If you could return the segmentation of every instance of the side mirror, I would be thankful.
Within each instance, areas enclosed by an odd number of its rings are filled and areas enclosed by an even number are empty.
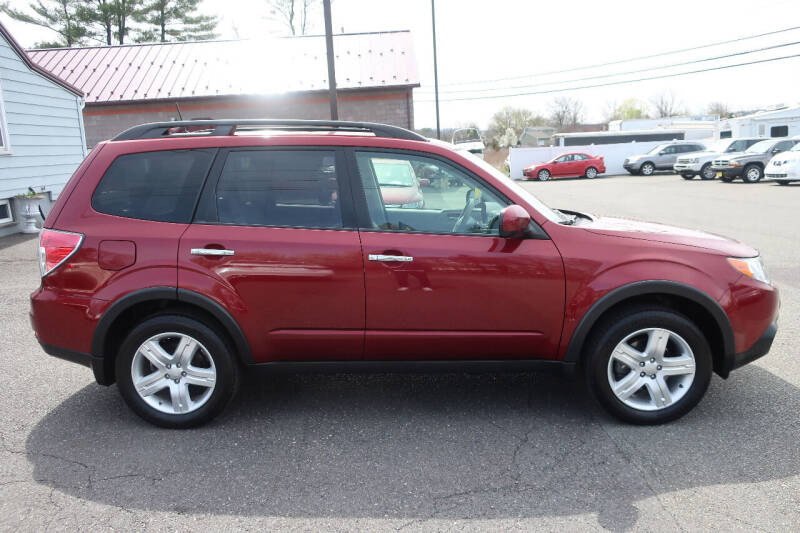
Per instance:
[[[531,221],[531,217],[525,209],[518,205],[512,205],[503,209],[501,212],[500,236],[504,238],[521,238]]]
[[[430,179],[426,178],[420,178],[419,181],[420,186],[423,187],[427,187],[431,185]]]

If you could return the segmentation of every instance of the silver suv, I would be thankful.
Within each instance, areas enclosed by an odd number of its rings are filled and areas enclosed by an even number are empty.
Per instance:
[[[685,153],[701,151],[706,149],[705,145],[699,142],[685,141],[676,141],[658,145],[645,154],[632,156],[624,160],[623,167],[631,174],[641,174],[647,176],[651,175],[657,170],[672,170],[678,156]]]
[[[679,156],[673,168],[676,173],[681,175],[685,179],[689,180],[698,175],[705,180],[711,180],[715,178],[716,172],[711,168],[713,160],[734,152],[741,152],[763,139],[756,137],[746,137],[744,138],[734,138],[720,139],[710,146],[705,151],[692,153]]]

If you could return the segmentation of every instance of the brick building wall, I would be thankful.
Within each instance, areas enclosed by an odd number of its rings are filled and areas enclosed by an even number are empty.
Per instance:
[[[191,99],[166,100],[124,104],[86,104],[83,112],[87,144],[89,149],[102,140],[111,138],[128,128],[142,123],[178,120],[178,105],[184,120],[202,118],[221,119],[234,118],[261,118],[314,119],[326,120],[331,117],[327,91],[274,96],[225,96]],[[414,129],[412,88],[338,91],[339,120],[376,122]]]

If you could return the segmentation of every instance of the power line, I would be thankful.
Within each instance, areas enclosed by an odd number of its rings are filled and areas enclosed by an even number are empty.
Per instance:
[[[613,73],[573,79],[522,85],[502,87],[479,89],[468,89],[445,91],[441,91],[448,94],[465,93],[472,93],[484,91],[493,91],[519,89],[576,82],[620,76],[687,65],[712,61],[755,53],[800,44],[800,40],[795,42],[785,43],[762,48],[738,52],[714,57],[688,61],[666,65],[651,67],[630,71]]]
[[[796,30],[800,29],[800,25],[787,28],[753,35],[681,49],[625,59],[618,60],[594,65],[588,65],[561,70],[542,72],[487,80],[456,82],[445,84],[440,84],[440,87],[448,87],[466,85],[473,85],[504,81],[515,80],[533,77],[572,72],[607,66],[676,54],[727,44],[744,41]]]
[[[616,85],[682,76],[726,69],[776,61],[799,57],[800,54],[792,54],[794,55],[783,56],[736,64],[713,67],[678,73],[659,75],[628,80],[624,80],[581,86],[520,93],[495,95],[490,95],[444,99],[440,101],[464,101],[501,98],[547,94]],[[430,102],[433,100],[424,100],[417,100],[420,102]]]

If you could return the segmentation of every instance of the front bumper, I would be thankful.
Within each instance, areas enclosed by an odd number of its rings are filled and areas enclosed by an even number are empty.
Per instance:
[[[638,161],[636,162],[626,162],[623,164],[623,168],[629,172],[638,172],[640,168],[642,163]]]
[[[674,171],[679,174],[684,173],[699,173],[703,165],[699,163],[676,163],[673,167]]]
[[[729,178],[741,176],[743,171],[743,167],[733,167],[725,166],[727,167],[716,166],[712,166],[712,170],[717,173],[724,177]]]
[[[772,169],[768,167],[768,168],[765,174],[765,180],[774,181],[800,181],[800,171],[779,169]]]
[[[756,342],[748,349],[741,353],[728,355],[725,359],[723,366],[719,372],[722,377],[727,377],[731,371],[741,367],[752,362],[768,353],[776,335],[777,331],[777,321],[769,325]]]

